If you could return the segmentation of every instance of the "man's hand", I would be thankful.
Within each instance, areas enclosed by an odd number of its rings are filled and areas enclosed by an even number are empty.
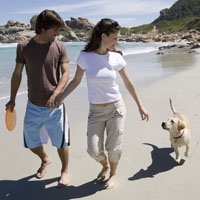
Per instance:
[[[9,109],[11,109],[11,112],[13,112],[15,106],[15,102],[12,100],[11,100],[4,106],[6,106],[6,110]]]

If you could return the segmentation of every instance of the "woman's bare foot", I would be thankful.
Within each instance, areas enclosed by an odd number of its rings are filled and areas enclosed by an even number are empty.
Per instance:
[[[114,175],[110,176],[110,177],[104,186],[105,189],[110,189],[114,187],[116,178],[116,175]]]
[[[39,179],[43,178],[46,171],[46,169],[47,165],[48,165],[52,162],[50,158],[46,158],[41,164],[41,165],[36,174],[36,177]]]
[[[68,172],[61,172],[61,177],[58,183],[58,187],[64,187],[69,185],[69,177]]]
[[[97,182],[100,183],[101,183],[105,180],[107,172],[108,172],[109,168],[109,166],[105,167],[103,167],[103,168],[97,177]]]

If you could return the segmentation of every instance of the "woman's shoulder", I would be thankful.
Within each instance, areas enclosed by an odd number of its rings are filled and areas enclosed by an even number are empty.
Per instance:
[[[116,64],[117,62],[117,66],[121,69],[122,66],[123,68],[126,64],[126,63],[121,53],[116,51],[109,51],[110,56],[111,60],[113,60]]]
[[[79,62],[80,60],[84,61],[82,60],[87,60],[87,59],[90,55],[90,53],[85,51],[81,51],[79,54],[78,58]]]
[[[87,52],[82,50],[83,51],[81,51],[79,56],[83,57],[87,57],[93,55],[95,53],[91,52]]]
[[[123,53],[119,50],[109,50],[110,53],[115,55],[117,56],[121,55],[119,56],[123,56]]]
[[[112,57],[120,59],[123,58],[123,55],[121,51],[109,51],[110,56],[112,56]]]

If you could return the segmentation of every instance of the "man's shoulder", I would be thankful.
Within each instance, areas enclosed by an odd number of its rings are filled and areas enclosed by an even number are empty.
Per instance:
[[[31,38],[24,40],[18,43],[18,45],[24,47],[31,43],[32,42],[32,38]]]
[[[65,43],[56,39],[56,41],[55,39],[51,46],[52,49],[56,49],[60,52],[66,51],[66,47]]]
[[[64,42],[57,39],[55,39],[53,43],[57,45],[58,46],[65,46],[65,43]]]

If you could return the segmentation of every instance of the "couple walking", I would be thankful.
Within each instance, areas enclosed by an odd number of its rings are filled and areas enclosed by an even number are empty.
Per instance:
[[[74,78],[68,83],[69,78],[68,65],[69,61],[64,43],[56,39],[60,31],[65,25],[61,17],[55,11],[49,10],[44,10],[38,16],[36,22],[36,34],[33,38],[20,42],[17,47],[16,64],[11,80],[11,91],[10,100],[6,105],[6,109],[14,110],[17,92],[21,81],[23,68],[26,68],[28,87],[28,99],[24,121],[24,146],[29,149],[41,159],[41,165],[37,172],[36,177],[40,179],[44,176],[47,165],[51,164],[51,159],[44,150],[41,138],[43,131],[47,131],[52,143],[57,149],[62,166],[60,179],[57,185],[61,187],[69,185],[68,161],[70,140],[69,142],[69,128],[67,115],[63,101],[80,83],[85,72],[86,76],[88,89],[88,97],[90,105],[89,110],[87,130],[87,151],[92,158],[99,162],[102,168],[97,177],[97,182],[105,182],[104,189],[109,189],[114,186],[116,177],[116,171],[122,152],[122,144],[126,111],[124,103],[116,81],[116,73],[119,73],[126,87],[136,103],[138,107],[142,120],[149,120],[148,112],[142,104],[138,96],[134,86],[126,70],[126,63],[120,52],[115,51],[115,45],[117,44],[120,32],[120,27],[118,23],[111,19],[102,19],[94,27],[89,41],[77,59],[77,68]],[[110,171],[109,178],[105,181],[106,175]],[[106,132],[105,145],[104,143],[105,131]]]

